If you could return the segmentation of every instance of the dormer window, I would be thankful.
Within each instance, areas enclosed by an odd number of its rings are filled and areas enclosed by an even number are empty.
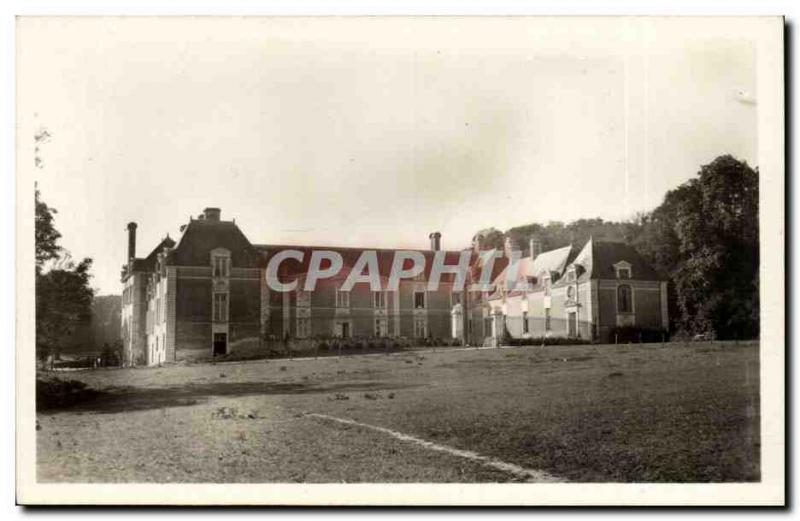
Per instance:
[[[549,296],[551,291],[551,276],[547,276],[543,278],[543,280],[544,292],[545,296]]]
[[[567,282],[571,282],[575,281],[577,277],[576,274],[576,270],[575,266],[571,266],[568,270],[567,275]]]
[[[631,264],[625,261],[621,261],[613,265],[616,275],[616,279],[627,280],[632,278],[632,268]]]

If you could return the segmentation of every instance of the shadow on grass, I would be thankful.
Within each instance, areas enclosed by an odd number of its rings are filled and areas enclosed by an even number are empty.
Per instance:
[[[85,394],[79,402],[41,404],[37,409],[41,412],[57,412],[67,410],[71,412],[87,412],[105,414],[195,405],[206,401],[213,396],[224,396],[282,395],[324,393],[343,391],[348,392],[402,389],[411,385],[388,385],[382,382],[345,382],[330,384],[249,382],[237,383],[220,382],[218,383],[190,384],[157,388],[113,387]]]

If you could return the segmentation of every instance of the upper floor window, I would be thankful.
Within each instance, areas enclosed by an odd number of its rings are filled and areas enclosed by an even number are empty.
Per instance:
[[[302,289],[298,287],[296,292],[297,304],[299,306],[306,306],[310,305],[311,293]]]
[[[386,309],[386,293],[382,291],[374,291],[373,294],[373,301],[375,309]]]
[[[341,308],[350,308],[350,295],[349,291],[345,291],[337,289],[336,292],[336,307]]]
[[[414,309],[425,309],[426,305],[425,291],[414,291]]]
[[[548,296],[550,295],[551,287],[551,278],[546,276],[543,280],[544,289],[544,293],[547,297]]]
[[[576,294],[574,286],[568,286],[567,291],[567,299],[571,301],[575,299],[575,294]]]
[[[617,307],[618,313],[632,313],[632,290],[630,286],[626,285],[620,285],[617,290]]]
[[[455,290],[451,292],[451,308],[455,306],[456,305],[461,303],[461,296],[462,298],[461,292]]]
[[[213,260],[212,266],[213,272],[213,277],[229,277],[229,271],[230,257],[223,255],[214,255]]]

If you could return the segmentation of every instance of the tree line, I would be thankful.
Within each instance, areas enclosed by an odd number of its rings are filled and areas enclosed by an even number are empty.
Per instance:
[[[669,279],[670,330],[680,336],[710,333],[721,339],[743,339],[759,337],[759,257],[758,170],[729,155],[724,155],[701,167],[696,176],[666,194],[661,204],[652,211],[640,213],[626,221],[616,222],[599,219],[580,219],[566,224],[562,222],[534,223],[514,227],[504,232],[491,228],[480,231],[482,248],[502,248],[507,237],[516,248],[527,251],[530,237],[536,237],[544,251],[572,244],[580,250],[590,238],[623,241],[632,245]]]

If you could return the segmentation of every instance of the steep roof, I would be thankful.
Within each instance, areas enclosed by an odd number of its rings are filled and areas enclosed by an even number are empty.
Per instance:
[[[170,258],[172,264],[187,266],[210,266],[210,252],[217,248],[225,248],[231,252],[231,263],[233,267],[258,267],[260,263],[260,256],[258,251],[249,241],[233,221],[219,221],[199,219],[189,221],[177,246],[173,251]]]
[[[532,260],[530,256],[524,257],[518,261],[515,282],[525,282],[531,277],[539,279],[546,275],[555,273],[561,275],[568,264],[574,256],[574,249],[572,244],[564,247],[543,252]],[[499,297],[506,282],[507,270],[511,268],[506,260],[507,266],[493,279],[495,287],[498,288],[499,293],[492,298]]]
[[[589,265],[585,267],[591,279],[616,279],[616,273],[614,265],[620,262],[625,261],[631,264],[631,279],[636,280],[653,280],[658,281],[667,280],[665,276],[657,272],[652,266],[635,248],[623,242],[590,240],[584,250],[589,249]],[[580,255],[574,262],[578,263],[579,259],[583,260]]]

